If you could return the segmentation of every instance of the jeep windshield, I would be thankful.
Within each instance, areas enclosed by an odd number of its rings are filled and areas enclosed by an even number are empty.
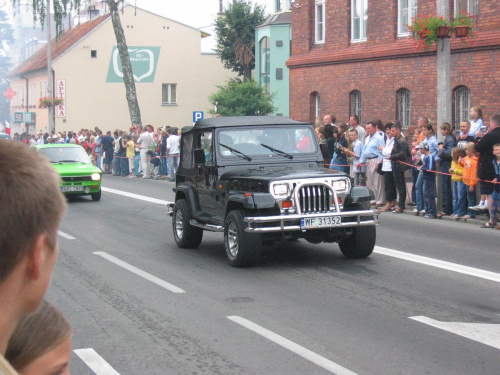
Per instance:
[[[259,127],[222,129],[218,134],[219,152],[222,157],[236,157],[239,153],[249,157],[267,156],[272,155],[280,156],[292,159],[294,155],[307,154],[313,154],[317,152],[317,142],[316,137],[310,126],[299,125],[281,126],[270,126]]]

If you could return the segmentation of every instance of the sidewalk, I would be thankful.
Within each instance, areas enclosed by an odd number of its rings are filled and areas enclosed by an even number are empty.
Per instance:
[[[441,219],[438,218],[434,219],[424,219],[422,214],[418,215],[424,220],[432,222],[436,220],[443,220],[461,223],[471,224],[479,226],[487,222],[490,218],[485,214],[476,214],[476,218],[473,218],[465,220],[460,219],[456,220],[447,215],[442,217]],[[413,211],[415,206],[407,206],[403,213],[404,214],[412,216],[417,216]],[[392,212],[380,212],[381,215],[388,214],[397,215]]]

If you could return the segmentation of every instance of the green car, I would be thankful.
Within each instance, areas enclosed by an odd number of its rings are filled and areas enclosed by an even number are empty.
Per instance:
[[[36,146],[39,152],[46,156],[56,169],[61,177],[61,190],[64,194],[73,196],[76,195],[90,195],[93,201],[99,201],[101,198],[101,192],[102,170],[93,165],[86,151],[81,146],[74,144],[46,144]]]

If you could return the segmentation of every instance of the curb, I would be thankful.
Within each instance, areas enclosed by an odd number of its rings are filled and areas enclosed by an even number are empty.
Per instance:
[[[432,219],[433,220],[443,220],[458,223],[470,224],[478,226],[483,224],[488,221],[488,216],[486,215],[480,214],[476,214],[476,218],[474,218],[463,220],[462,219],[456,220],[447,215],[439,219],[440,218]],[[401,213],[409,216],[422,217],[421,215],[417,216],[413,211],[412,213],[413,208],[407,208]],[[377,210],[379,214],[383,214],[387,212],[381,212]]]

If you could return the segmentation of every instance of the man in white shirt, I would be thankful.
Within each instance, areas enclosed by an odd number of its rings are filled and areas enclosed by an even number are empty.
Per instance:
[[[359,117],[356,115],[354,115],[350,117],[349,121],[350,129],[354,129],[356,130],[358,134],[358,138],[363,146],[364,144],[366,135],[366,131],[363,127],[359,125]]]
[[[147,179],[151,178],[150,163],[147,155],[147,151],[152,149],[154,145],[154,140],[152,134],[148,132],[147,126],[139,130],[140,135],[137,142],[140,146],[141,166],[142,170],[144,174],[142,178]]]
[[[175,175],[177,171],[179,163],[180,139],[178,133],[177,128],[172,128],[168,130],[169,137],[167,139],[166,150],[166,154],[168,162],[168,169],[169,173],[170,181],[175,181]]]

